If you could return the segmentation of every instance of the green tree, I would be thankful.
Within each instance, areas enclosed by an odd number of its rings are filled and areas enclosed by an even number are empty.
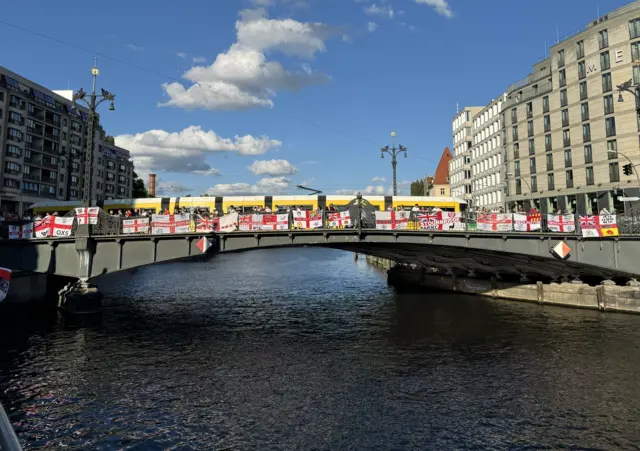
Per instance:
[[[115,145],[115,141],[113,136],[107,135],[105,137],[104,135],[103,141],[108,144],[116,146]]]
[[[411,196],[424,196],[424,181],[423,179],[419,179],[412,182],[410,186],[410,190]]]
[[[133,173],[133,198],[145,198],[149,197],[149,195],[143,180],[139,177],[135,171]]]

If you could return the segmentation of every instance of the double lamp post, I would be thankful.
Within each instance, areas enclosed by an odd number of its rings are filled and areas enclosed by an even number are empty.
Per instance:
[[[407,158],[407,148],[399,144],[397,149],[395,143],[396,132],[391,132],[393,143],[391,147],[387,146],[381,148],[381,158],[384,158],[384,154],[386,153],[390,155],[391,159],[393,174],[393,195],[397,197],[397,157],[400,153],[404,153],[404,157]]]

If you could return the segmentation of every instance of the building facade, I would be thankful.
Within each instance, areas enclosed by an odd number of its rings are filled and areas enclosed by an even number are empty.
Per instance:
[[[552,212],[597,213],[603,209],[620,213],[631,205],[621,198],[640,196],[639,183],[636,173],[624,174],[623,167],[629,163],[640,164],[639,138],[640,118],[637,88],[631,88],[633,92],[619,91],[616,87],[630,80],[638,87],[640,82],[640,2],[636,1],[591,22],[585,30],[554,45],[548,58],[535,64],[531,76],[509,88],[506,101],[502,108],[503,138],[506,154],[506,202],[509,209],[522,206],[526,209],[533,205],[543,213]]]
[[[466,107],[455,115],[452,122],[453,142],[453,157],[449,163],[449,180],[451,195],[455,197],[470,199],[472,191],[471,180],[471,164],[472,128],[472,119],[483,107]]]
[[[447,146],[444,150],[433,177],[427,177],[425,181],[425,187],[431,187],[425,195],[435,197],[450,197],[451,195],[449,180],[449,164],[453,157],[451,152]]]
[[[47,200],[81,200],[87,141],[87,122],[89,111],[79,106],[74,109],[70,100],[4,68],[0,67],[0,192],[0,210],[22,214],[31,204]],[[96,133],[94,176],[94,193],[92,197],[98,201],[109,198],[131,197],[133,182],[133,165],[128,151],[102,142],[100,136]]]
[[[502,135],[502,107],[507,95],[503,94],[492,101],[472,118],[472,146],[470,151],[472,202],[472,208],[491,210],[504,206],[505,169],[504,146]]]

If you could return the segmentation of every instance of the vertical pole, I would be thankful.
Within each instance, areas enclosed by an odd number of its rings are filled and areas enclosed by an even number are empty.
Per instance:
[[[392,159],[393,179],[393,195],[397,197],[397,179],[396,170],[397,166],[396,151],[395,147],[393,147],[392,152]]]

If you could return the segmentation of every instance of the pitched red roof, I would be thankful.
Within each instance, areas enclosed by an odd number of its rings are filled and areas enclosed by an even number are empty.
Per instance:
[[[448,147],[446,147],[443,153],[439,163],[436,169],[434,176],[433,185],[445,185],[449,183],[448,179],[449,175],[449,161],[453,158],[451,153]]]

